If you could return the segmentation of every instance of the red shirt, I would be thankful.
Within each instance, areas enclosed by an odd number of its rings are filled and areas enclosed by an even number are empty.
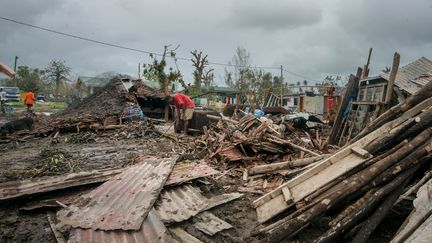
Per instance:
[[[173,96],[172,102],[177,109],[181,109],[181,106],[184,105],[185,109],[194,108],[195,106],[194,102],[186,95],[179,93]]]

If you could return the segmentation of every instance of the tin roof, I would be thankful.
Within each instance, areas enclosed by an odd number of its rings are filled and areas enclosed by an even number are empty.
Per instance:
[[[416,78],[413,80],[411,81],[421,86],[425,86],[428,83],[432,81],[432,71],[428,73],[420,76]]]
[[[0,184],[0,201],[3,200],[11,199],[40,193],[44,193],[67,188],[84,185],[98,183],[106,181],[123,171],[125,169],[106,169],[95,171],[74,173],[65,175],[55,176],[43,177],[27,180],[7,182]]]
[[[77,228],[71,230],[69,237],[69,243],[89,243],[104,242],[108,243],[115,242],[123,243],[134,242],[146,242],[150,243],[155,242],[168,242],[172,239],[170,234],[153,209],[151,210],[139,230],[113,230],[109,231]]]
[[[199,189],[190,185],[183,185],[177,187],[168,189],[164,189],[155,205],[155,209],[158,214],[163,222],[166,223],[180,222],[188,219],[202,211],[207,207],[208,203],[208,199],[202,195]]]
[[[207,198],[201,194],[201,191],[197,188],[190,185],[183,185],[172,188],[164,189],[158,199],[154,206],[158,214],[163,222],[166,223],[181,222],[194,216],[201,212],[205,211],[217,206],[236,199],[244,195],[240,193],[235,193],[223,194]]]
[[[143,221],[151,209],[167,179],[178,157],[173,158],[160,159],[154,158],[141,158],[141,163],[127,169],[123,172],[92,191],[78,198],[76,202],[69,207],[58,212],[57,218],[65,224],[75,227],[108,230],[114,230],[118,229],[129,230],[139,230]]]
[[[216,170],[209,166],[205,163],[189,162],[191,163],[177,163],[174,167],[165,185],[172,185],[179,184],[198,178],[216,174],[219,174],[220,172]]]
[[[409,93],[413,94],[419,90],[424,84],[420,82],[415,82],[415,80],[431,72],[432,72],[432,61],[422,56],[421,58],[400,68],[397,73],[395,81],[395,85]],[[388,80],[390,75],[389,73],[385,73],[380,75],[384,79]]]
[[[145,84],[141,81],[139,80],[133,81],[134,85],[128,91],[134,94],[138,97],[144,98],[149,97],[164,99],[166,96],[163,92],[156,89],[150,87]]]
[[[212,236],[217,233],[226,229],[234,228],[233,227],[233,226],[211,213],[207,212],[203,212],[199,214],[194,218],[195,224],[194,222],[194,227],[206,234]]]

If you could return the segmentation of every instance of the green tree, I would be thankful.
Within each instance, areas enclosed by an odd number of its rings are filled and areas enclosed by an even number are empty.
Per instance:
[[[391,69],[391,68],[387,66],[381,71],[384,73],[390,73]]]
[[[55,96],[58,97],[62,84],[67,80],[70,73],[71,69],[70,67],[66,66],[65,61],[59,60],[52,60],[49,64],[45,70],[45,77],[48,82],[52,84],[55,84]]]
[[[169,46],[164,46],[164,51],[160,59],[160,60],[154,55],[150,53],[150,57],[152,60],[150,64],[144,64],[143,76],[149,80],[155,80],[159,83],[162,90],[168,91],[172,83],[177,80],[181,81],[181,74],[179,70],[174,70],[174,68],[170,67],[166,71],[167,66],[166,59],[167,55],[170,55],[170,57],[175,59],[176,54],[174,50],[168,50]]]
[[[16,80],[11,79],[7,84],[12,86],[14,83],[22,90],[26,91],[30,90],[34,90],[36,92],[43,92],[44,90],[44,86],[41,77],[44,73],[44,71],[37,69],[32,69],[27,66],[19,66],[16,73]]]

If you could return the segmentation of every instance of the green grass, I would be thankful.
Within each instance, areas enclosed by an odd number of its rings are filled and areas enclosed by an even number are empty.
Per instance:
[[[34,111],[37,112],[56,112],[65,109],[67,106],[68,105],[64,102],[36,102],[36,103],[33,108]],[[8,102],[8,105],[12,106],[15,111],[25,110],[26,108],[26,106],[22,103],[24,102]]]

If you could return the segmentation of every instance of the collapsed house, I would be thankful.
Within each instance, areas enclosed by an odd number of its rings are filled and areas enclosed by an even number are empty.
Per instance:
[[[432,79],[432,61],[424,57],[419,59],[400,68],[392,82],[391,91],[388,90],[390,77],[390,73],[384,73],[374,77],[358,78],[361,76],[351,76],[347,91],[345,95],[346,103],[341,106],[341,110],[338,115],[339,122],[335,124],[333,129],[329,138],[329,143],[342,146],[357,135],[367,124],[374,120],[388,109],[396,104],[403,102],[406,98],[412,95],[418,91]]]

